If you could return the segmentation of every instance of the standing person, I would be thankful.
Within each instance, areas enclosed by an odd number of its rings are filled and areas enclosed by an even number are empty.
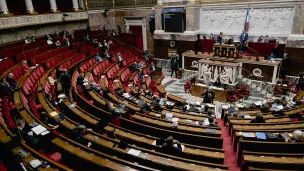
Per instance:
[[[62,36],[68,36],[69,34],[70,33],[66,30],[68,29],[64,29],[62,32]]]
[[[120,25],[117,25],[117,31],[118,35],[122,33],[122,31]]]
[[[31,41],[30,37],[27,36],[25,40],[25,44],[27,44],[31,43]]]
[[[222,35],[223,37],[223,32],[220,32],[220,33],[217,38],[217,42],[218,44],[222,44],[223,42]]]
[[[63,90],[66,95],[69,95],[69,91],[71,87],[71,76],[68,74],[66,68],[65,70],[64,68],[63,73],[60,77],[59,79],[61,83]]]
[[[244,50],[245,52],[247,42],[248,40],[248,33],[244,30],[243,30],[241,35],[240,36],[240,52],[242,55]]]
[[[204,96],[203,103],[213,103],[214,97],[215,97],[215,93],[212,91],[210,87],[209,87],[207,91],[203,92],[202,96],[203,95]]]
[[[174,72],[175,74],[176,76],[176,72],[178,71],[178,63],[176,59],[177,58],[172,58],[171,69],[171,76],[172,78]]]
[[[86,35],[84,39],[84,43],[85,41],[87,45],[90,43],[90,39],[89,35]]]
[[[121,53],[118,52],[117,55],[117,59],[119,62],[120,67],[121,65],[123,60],[124,60],[121,54]]]
[[[104,24],[103,29],[104,34],[107,35],[108,35],[108,31],[107,26],[108,25]]]

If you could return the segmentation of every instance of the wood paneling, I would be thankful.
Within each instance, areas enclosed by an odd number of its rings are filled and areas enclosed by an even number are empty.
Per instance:
[[[155,56],[156,58],[165,59],[169,59],[168,54],[168,49],[172,47],[170,47],[170,42],[173,40],[166,40],[156,39],[158,40],[154,40],[155,44],[154,49]],[[175,40],[175,45],[173,48],[173,49],[177,49],[177,53],[178,53],[181,58],[183,53],[189,50],[194,50],[195,48],[195,41],[185,41]]]
[[[304,48],[293,48],[287,47],[285,50],[286,53],[288,53],[289,58],[290,59],[283,62],[283,69],[286,69],[288,75],[297,75],[301,72],[304,71]]]

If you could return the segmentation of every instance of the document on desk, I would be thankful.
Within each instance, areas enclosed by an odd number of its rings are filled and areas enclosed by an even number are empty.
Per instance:
[[[41,161],[37,160],[39,159],[35,159],[31,161],[30,160],[30,165],[34,168],[36,168],[40,166],[42,164]]]
[[[253,134],[255,133],[248,132],[243,132],[241,135],[244,137],[250,137],[252,138],[257,137]]]
[[[49,114],[53,117],[54,117],[58,115],[59,114],[55,111],[54,111]]]
[[[249,115],[244,115],[244,119],[251,119],[253,118]]]
[[[175,118],[175,117],[170,121],[174,122],[178,122],[179,118]]]
[[[138,155],[142,152],[139,150],[133,149],[131,148],[127,153],[135,156],[140,156]]]
[[[216,133],[216,129],[214,129],[206,128],[206,132],[209,133]]]
[[[40,125],[37,126],[31,129],[36,135],[39,135],[43,132],[48,130],[44,127]]]
[[[256,132],[256,136],[259,140],[260,139],[266,140],[266,134],[263,132]]]

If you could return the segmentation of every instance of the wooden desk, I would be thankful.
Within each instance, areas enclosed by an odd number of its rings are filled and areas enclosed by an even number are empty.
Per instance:
[[[213,50],[214,56],[226,57],[237,58],[238,58],[238,54],[236,53],[237,51],[237,47],[233,45],[234,46],[231,46],[227,44],[214,44],[213,46]]]
[[[226,103],[227,101],[227,92],[224,90],[217,89],[211,88],[212,90],[215,94],[215,96],[214,100]],[[191,95],[199,97],[203,98],[202,97],[202,93],[207,90],[208,90],[208,89],[207,85],[206,87],[202,85],[198,84],[194,84],[196,85],[192,85],[192,90]]]

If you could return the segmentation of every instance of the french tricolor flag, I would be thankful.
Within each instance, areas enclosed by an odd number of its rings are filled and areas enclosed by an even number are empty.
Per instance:
[[[248,31],[249,27],[249,8],[247,8],[247,12],[245,21],[244,26],[244,30]]]

